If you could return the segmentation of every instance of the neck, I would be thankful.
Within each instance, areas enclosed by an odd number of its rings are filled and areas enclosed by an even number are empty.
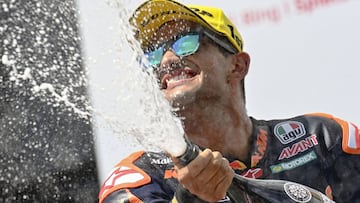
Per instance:
[[[190,141],[202,147],[221,152],[224,156],[228,156],[245,161],[247,158],[250,147],[252,130],[252,124],[250,119],[246,113],[245,106],[243,103],[235,105],[223,105],[216,103],[210,103],[208,101],[203,103],[199,102],[188,105],[178,112],[180,117],[186,118],[184,120],[185,133]]]

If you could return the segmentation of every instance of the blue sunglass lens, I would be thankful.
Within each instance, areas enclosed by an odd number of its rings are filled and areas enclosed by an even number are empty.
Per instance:
[[[198,50],[199,46],[199,35],[197,34],[190,34],[182,37],[175,41],[171,46],[172,51],[178,56],[186,56],[190,55],[194,53]],[[151,52],[147,52],[143,55],[145,55],[146,59],[151,67],[155,67],[159,65],[163,56],[164,52],[164,48],[165,46],[164,45]]]
[[[199,35],[187,35],[183,37],[182,37],[175,42],[172,46],[172,50],[179,56],[187,56],[192,54],[196,52],[199,46]]]
[[[146,58],[149,63],[149,65],[153,66],[157,66],[156,65],[160,64],[164,50],[164,48],[163,47],[159,47],[159,48],[151,52],[146,53],[144,54]]]

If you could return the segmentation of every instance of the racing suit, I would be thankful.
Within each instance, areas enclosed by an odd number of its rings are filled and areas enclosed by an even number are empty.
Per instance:
[[[360,201],[360,143],[360,137],[359,128],[354,124],[327,114],[318,113],[303,115],[287,119],[265,121],[252,118],[253,128],[252,136],[254,137],[251,150],[249,152],[249,160],[239,160],[228,158],[230,165],[236,173],[247,177],[265,179],[279,179],[293,181],[313,188],[325,194],[337,202],[355,203]],[[134,153],[119,163],[112,171],[102,186],[99,196],[99,203],[114,202],[127,202],[131,203],[142,202],[203,202],[191,194],[178,183],[171,158],[164,153],[139,151]],[[229,190],[228,196],[218,202],[267,202],[258,200],[256,196],[246,193],[243,188],[232,185]]]

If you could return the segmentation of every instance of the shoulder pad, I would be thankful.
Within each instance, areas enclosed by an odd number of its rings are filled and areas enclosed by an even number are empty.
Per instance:
[[[134,188],[149,183],[151,180],[150,176],[141,169],[134,165],[134,162],[144,154],[144,151],[140,151],[132,154],[120,162],[116,166],[110,173],[110,174],[103,184],[99,193],[99,202],[101,202],[109,195],[113,192],[121,189],[128,188]]]
[[[343,151],[349,154],[360,154],[360,132],[359,127],[355,125],[355,124],[333,116],[329,114],[321,113],[317,113],[313,114],[307,114],[310,115],[324,117],[330,119],[334,121],[339,125],[341,126],[342,132],[342,147]]]

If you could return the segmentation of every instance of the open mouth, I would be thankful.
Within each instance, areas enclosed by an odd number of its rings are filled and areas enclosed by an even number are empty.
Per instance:
[[[200,74],[187,67],[184,68],[182,68],[171,71],[163,76],[161,80],[162,89],[171,89],[178,86],[185,84],[195,79],[195,76]]]

